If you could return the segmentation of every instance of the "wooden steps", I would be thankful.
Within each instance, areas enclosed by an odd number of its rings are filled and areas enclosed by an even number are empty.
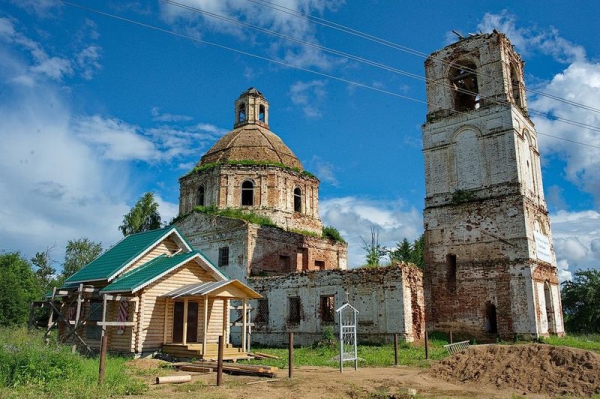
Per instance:
[[[218,356],[218,344],[208,344],[204,356],[202,353],[202,344],[192,343],[194,344],[163,344],[162,349],[162,353],[166,354],[172,357],[180,359],[193,359],[216,360]],[[249,355],[240,348],[236,348],[229,344],[224,347],[224,360],[233,360],[246,359],[250,358]]]
[[[258,365],[250,365],[235,363],[223,363],[223,372],[228,374],[237,375],[242,375],[259,376],[273,378],[276,376],[277,367]],[[217,362],[200,361],[196,361],[191,363],[178,363],[174,364],[174,367],[183,371],[204,372],[217,371]]]

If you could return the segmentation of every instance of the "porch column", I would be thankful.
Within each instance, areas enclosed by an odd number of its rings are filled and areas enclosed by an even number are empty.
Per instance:
[[[167,327],[168,319],[169,299],[165,297],[164,321],[163,336],[163,344],[166,344],[167,342],[168,326]]]
[[[188,298],[184,298],[184,313],[183,317],[184,321],[183,326],[183,345],[187,345],[187,329],[188,323],[187,324],[188,313]]]
[[[223,326],[222,330],[223,330],[222,334],[225,341],[223,342],[228,343],[227,336],[227,328],[229,320],[228,303],[228,299],[223,299]]]
[[[247,299],[243,297],[242,312],[243,310],[242,321],[242,335],[241,340],[242,344],[242,348],[245,353],[247,346],[246,339],[247,341]]]
[[[203,334],[203,338],[202,355],[204,356],[206,353],[207,340],[208,328],[208,303],[209,305],[208,297],[206,294],[204,297],[204,313]]]

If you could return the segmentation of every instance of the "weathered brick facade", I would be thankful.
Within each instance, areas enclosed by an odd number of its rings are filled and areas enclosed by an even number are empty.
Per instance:
[[[512,338],[516,336],[537,337],[550,334],[564,334],[556,265],[547,210],[544,198],[536,132],[527,112],[523,79],[523,63],[504,35],[496,32],[464,39],[433,54],[425,61],[428,107],[427,121],[423,127],[423,141],[425,161],[426,193],[424,216],[425,236],[425,285],[428,329],[461,332],[474,336]]]
[[[303,345],[311,345],[321,340],[323,327],[331,326],[337,334],[337,314],[329,312],[331,308],[338,308],[347,300],[359,311],[358,320],[358,340],[364,342],[391,342],[394,332],[408,342],[423,338],[425,325],[425,312],[422,285],[422,271],[415,266],[410,264],[395,264],[389,267],[365,268],[346,271],[336,270],[295,273],[278,277],[253,277],[247,282],[265,298],[261,303],[253,301],[252,306],[260,311],[254,313],[253,340],[262,344],[282,345],[287,342],[289,332],[295,332],[295,343]],[[300,306],[298,319],[293,318],[296,304]]]

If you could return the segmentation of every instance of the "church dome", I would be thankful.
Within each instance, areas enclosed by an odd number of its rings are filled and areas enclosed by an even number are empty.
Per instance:
[[[242,93],[235,103],[235,118],[234,129],[219,140],[201,159],[198,166],[214,163],[224,163],[238,161],[248,161],[263,164],[281,164],[287,167],[303,170],[302,164],[296,156],[277,135],[269,130],[268,121],[268,103],[262,94],[254,88],[250,88],[246,92]]]

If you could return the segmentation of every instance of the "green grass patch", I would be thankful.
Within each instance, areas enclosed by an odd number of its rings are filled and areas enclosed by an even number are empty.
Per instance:
[[[287,166],[282,163],[264,161],[248,160],[228,160],[224,162],[209,163],[201,166],[196,166],[184,176],[186,176],[202,172],[216,167],[222,165],[237,165],[260,166],[270,166],[288,170],[298,173],[303,176],[311,178],[316,179],[316,176],[310,172],[303,170],[299,168]]]
[[[335,368],[339,367],[339,362],[336,358],[339,354],[339,347],[335,345],[317,345],[309,347],[298,347],[294,349],[294,367],[309,366],[322,366]],[[359,345],[357,349],[359,360],[358,367],[386,367],[394,365],[394,348],[392,344],[383,345]],[[429,361],[425,360],[424,345],[403,342],[398,345],[398,355],[399,365],[422,367],[428,367]],[[259,364],[273,366],[284,369],[288,367],[288,348],[268,348],[255,346],[251,351],[275,355],[280,359],[267,359],[243,361],[249,364]],[[447,356],[447,351],[442,347],[448,342],[434,340],[430,340],[429,353],[431,360],[440,360]],[[353,362],[345,362],[345,367],[349,367]]]
[[[194,207],[193,211],[198,212],[226,217],[248,221],[250,223],[266,226],[277,227],[273,221],[269,218],[265,216],[258,215],[253,212],[241,209],[235,208],[231,208],[219,209],[214,205],[212,206],[198,206]]]
[[[547,338],[543,338],[541,341],[548,344],[558,346],[565,346],[587,350],[593,351],[600,354],[600,335],[571,335],[563,337],[551,336]]]
[[[147,386],[128,374],[126,364],[127,358],[108,356],[106,364],[105,383],[98,387],[98,358],[87,358],[77,354],[72,354],[70,347],[53,344],[46,346],[43,342],[43,337],[40,332],[28,331],[24,328],[0,328],[0,394],[5,398],[37,398],[41,397],[84,398],[92,397],[99,398],[140,394],[146,391]]]

